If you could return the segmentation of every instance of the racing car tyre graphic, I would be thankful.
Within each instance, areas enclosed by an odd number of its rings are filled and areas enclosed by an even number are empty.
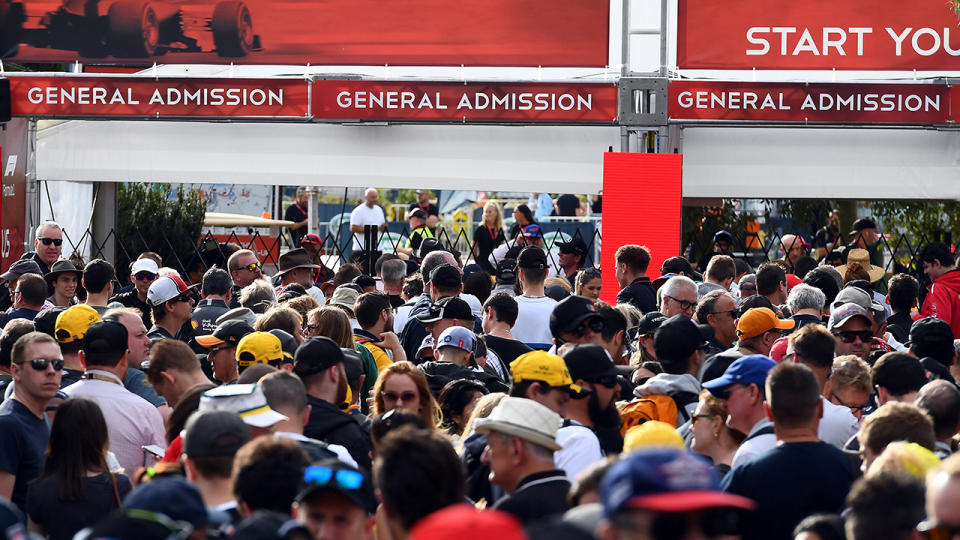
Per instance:
[[[155,10],[146,2],[135,0],[120,0],[110,6],[108,14],[108,28],[107,41],[108,45],[115,56],[148,57],[155,56],[160,39],[160,31],[158,19]]]
[[[216,50],[219,56],[226,57],[237,57],[244,56],[257,48],[258,37],[254,35],[252,20],[249,10],[243,2],[235,0],[218,2],[214,10],[211,22],[211,29]]]

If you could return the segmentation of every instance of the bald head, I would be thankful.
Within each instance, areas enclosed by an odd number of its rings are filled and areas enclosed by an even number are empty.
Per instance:
[[[802,256],[806,255],[806,250],[803,239],[797,235],[791,234],[782,235],[781,242],[781,250],[792,265]]]
[[[371,207],[375,206],[378,202],[378,193],[376,189],[371,187],[366,190],[364,196],[366,206]]]

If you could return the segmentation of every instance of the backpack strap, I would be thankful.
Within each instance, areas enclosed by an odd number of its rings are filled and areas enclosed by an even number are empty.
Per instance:
[[[766,426],[758,430],[744,439],[744,443],[749,440],[758,437],[762,435],[771,434],[775,434],[774,426]]]

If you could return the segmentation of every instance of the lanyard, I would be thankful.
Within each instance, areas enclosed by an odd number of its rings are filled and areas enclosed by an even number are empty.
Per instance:
[[[113,378],[95,373],[88,372],[83,375],[87,379],[94,379],[103,381],[108,382],[122,386],[122,383]]]

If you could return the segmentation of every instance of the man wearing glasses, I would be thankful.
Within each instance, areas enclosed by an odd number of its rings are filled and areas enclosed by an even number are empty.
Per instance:
[[[147,302],[147,296],[149,288],[158,277],[159,269],[157,262],[150,258],[142,257],[132,264],[130,272],[130,279],[135,288],[110,298],[110,302],[118,302],[124,306],[138,309],[145,328],[150,328],[152,324],[150,313],[150,306]]]
[[[293,517],[308,528],[313,537],[331,540],[369,540],[372,536],[377,502],[369,476],[360,470],[337,459],[327,459],[313,464],[306,469],[302,488],[295,498],[292,511]]]
[[[871,343],[873,342],[872,317],[863,307],[853,303],[847,303],[832,309],[827,329],[836,337],[835,356],[840,356],[852,354],[865,360],[869,357]]]
[[[242,249],[232,254],[228,259],[227,266],[233,280],[233,295],[230,304],[231,308],[239,307],[239,293],[242,288],[247,286],[257,279],[263,278],[262,267],[254,252],[248,249]]]
[[[698,288],[695,282],[691,279],[685,276],[675,276],[668,279],[664,284],[659,292],[660,296],[660,311],[669,318],[675,315],[681,314],[689,318],[693,317],[698,300]]]
[[[612,454],[621,452],[623,448],[623,439],[620,433],[620,417],[615,402],[619,394],[618,370],[604,348],[598,345],[576,345],[562,356],[575,384],[592,392],[585,394],[581,394],[568,401],[565,410],[567,419],[587,427],[594,431],[605,454]],[[574,477],[567,471],[569,477]]]
[[[194,302],[192,291],[198,285],[187,286],[178,276],[164,276],[154,281],[148,290],[147,298],[150,305],[154,323],[147,334],[151,341],[155,342],[161,339],[180,339],[176,337],[182,326],[191,319]]]
[[[15,384],[12,397],[0,404],[0,463],[0,497],[8,498],[24,512],[28,483],[39,476],[42,470],[50,428],[45,415],[47,403],[58,393],[63,363],[57,343],[52,337],[40,332],[31,332],[21,337],[15,344],[12,351],[11,375]]]
[[[61,257],[62,249],[62,231],[59,225],[55,222],[51,221],[41,223],[37,228],[35,236],[35,250],[32,255],[32,259],[38,264],[44,275],[50,272],[50,266]],[[24,258],[31,258],[28,253]]]

